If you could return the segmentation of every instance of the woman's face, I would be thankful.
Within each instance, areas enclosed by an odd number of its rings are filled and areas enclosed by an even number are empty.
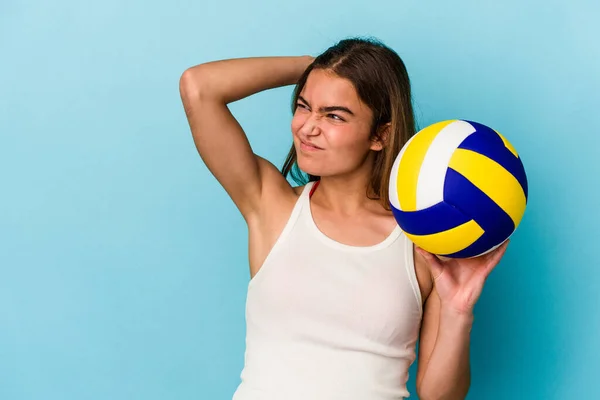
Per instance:
[[[305,85],[300,94],[291,125],[298,165],[303,172],[322,177],[351,173],[364,165],[372,150],[381,150],[380,144],[371,140],[372,111],[360,100],[354,86],[349,80],[342,78],[327,70],[315,69],[309,75]]]

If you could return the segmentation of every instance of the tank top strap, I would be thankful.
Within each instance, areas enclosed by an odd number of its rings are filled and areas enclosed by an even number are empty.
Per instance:
[[[310,207],[310,200],[318,185],[319,181],[313,181],[307,183],[303,188],[297,201],[296,208],[303,208]]]
[[[303,218],[310,218],[311,213],[310,208],[311,197],[319,185],[319,181],[311,181],[306,184],[303,189],[298,199],[297,209],[299,207],[297,218],[300,218],[301,213]]]

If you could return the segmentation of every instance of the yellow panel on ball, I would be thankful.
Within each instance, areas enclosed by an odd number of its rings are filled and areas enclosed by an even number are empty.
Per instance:
[[[519,157],[516,150],[512,144],[499,132],[495,130],[494,130],[496,133],[502,140],[505,146],[506,147],[510,150],[513,155],[518,158]]]
[[[484,234],[483,229],[473,220],[445,231],[428,235],[417,235],[407,234],[405,235],[418,246],[429,252],[436,254],[451,254],[466,248],[472,244]]]

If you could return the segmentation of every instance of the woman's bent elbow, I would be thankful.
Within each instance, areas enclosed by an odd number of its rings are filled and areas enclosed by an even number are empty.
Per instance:
[[[187,99],[199,96],[202,91],[201,88],[200,74],[195,68],[197,67],[193,67],[185,70],[182,74],[179,80],[179,90],[180,94],[183,99]]]

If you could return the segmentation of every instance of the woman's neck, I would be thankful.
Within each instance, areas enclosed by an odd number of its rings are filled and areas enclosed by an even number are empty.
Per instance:
[[[359,175],[355,175],[351,177],[346,176],[326,177],[321,178],[317,188],[314,192],[312,198],[317,201],[320,205],[334,212],[347,215],[352,215],[358,213],[366,208],[371,209],[375,206],[379,206],[377,202],[367,197],[367,190],[370,184],[369,180],[370,176]]]

